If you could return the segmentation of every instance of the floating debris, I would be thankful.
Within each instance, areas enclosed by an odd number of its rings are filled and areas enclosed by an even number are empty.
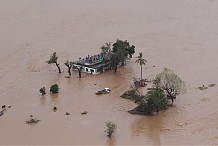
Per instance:
[[[205,90],[209,87],[207,87],[203,85],[204,86],[200,87],[196,88],[199,90]]]
[[[163,129],[169,131],[171,129],[168,128]]]
[[[53,110],[55,113],[57,111],[57,107],[54,107]]]
[[[65,115],[67,115],[67,116],[71,114],[68,112],[66,112]]]
[[[2,109],[6,108],[6,105],[4,105],[3,104]]]
[[[87,111],[85,111],[81,113],[82,115],[87,114]]]
[[[40,120],[33,117],[33,115],[30,115],[30,118],[24,122],[27,124],[35,124],[39,122]]]
[[[212,84],[208,85],[208,87],[214,87],[215,85],[216,84]]]
[[[11,108],[13,106],[8,106],[8,108]]]
[[[3,116],[3,115],[6,111],[5,107],[1,112],[0,110],[0,117]]]

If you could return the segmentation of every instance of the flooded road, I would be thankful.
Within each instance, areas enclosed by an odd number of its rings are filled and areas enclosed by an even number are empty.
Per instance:
[[[148,144],[164,145],[175,144],[218,144],[218,111],[217,107],[218,101],[218,65],[218,0],[162,0],[158,1],[150,0],[92,0],[88,1],[72,0],[0,0],[0,105],[12,105],[0,119],[0,144],[52,144],[103,145]],[[135,58],[129,61],[125,67],[119,68],[116,74],[112,71],[97,75],[82,74],[83,78],[78,79],[78,73],[74,71],[71,78],[65,78],[68,69],[63,65],[66,60],[74,61],[81,57],[96,54],[100,51],[100,46],[107,42],[115,42],[118,39],[127,40],[136,47],[136,56],[142,51],[148,62],[144,71],[143,77],[151,79],[165,67],[171,68],[187,83],[187,93],[178,97],[175,102],[176,106],[160,113],[158,116],[149,117],[145,116],[131,115],[127,111],[137,106],[130,101],[118,97],[132,85],[133,78],[140,76],[140,67],[135,64]],[[118,128],[114,138],[109,140],[104,131],[106,121],[112,121],[116,123]],[[42,98],[38,91],[41,87],[45,86],[48,92],[50,86],[56,82],[60,87],[60,93],[56,95],[47,94]],[[63,73],[59,75],[55,65],[47,65],[46,61],[55,50],[57,53],[59,62]],[[99,96],[95,95],[96,90],[109,86],[113,91],[108,95]],[[41,120],[38,124],[31,126],[24,122],[31,114]],[[195,89],[199,86],[216,83],[215,87],[202,91]],[[59,109],[55,112],[51,109],[55,106]],[[88,111],[88,115],[80,115],[84,111]],[[66,116],[67,111],[70,115]]]

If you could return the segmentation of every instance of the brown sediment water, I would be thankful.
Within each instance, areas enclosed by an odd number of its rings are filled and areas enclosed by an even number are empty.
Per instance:
[[[217,107],[218,101],[218,77],[218,69],[217,65],[218,59],[218,0],[162,0],[158,1],[150,0],[92,0],[88,1],[72,0],[0,0],[0,105],[12,105],[0,118],[0,144],[46,144],[72,144],[83,145],[94,144],[98,145],[151,144],[161,145],[178,144],[218,144],[218,111]],[[118,97],[132,85],[133,77],[140,77],[140,68],[135,63],[135,56],[142,51],[147,61],[146,68],[143,73],[144,78],[152,79],[165,67],[171,68],[187,83],[187,93],[178,97],[175,102],[176,106],[162,112],[157,116],[148,117],[129,114],[127,111],[137,106],[130,101]],[[119,68],[117,73],[110,71],[97,75],[82,74],[83,78],[78,79],[78,73],[74,71],[71,78],[65,78],[68,69],[62,64],[67,60],[76,60],[80,57],[97,54],[101,45],[107,42],[114,42],[118,39],[127,40],[136,46],[136,55],[123,67]],[[107,138],[105,131],[105,121],[114,121],[117,125],[117,132],[111,140]],[[63,73],[59,75],[55,65],[49,65],[45,62],[55,50]],[[60,86],[60,93],[56,95],[48,94],[50,86],[55,83]],[[31,115],[41,120],[37,125],[28,125],[24,122]],[[110,94],[99,96],[95,95],[96,91],[105,87],[113,89]],[[44,85],[48,93],[42,98],[38,91]],[[217,84],[203,91],[195,89],[203,85],[207,86],[211,84]],[[53,111],[53,106],[57,106],[57,112]],[[87,115],[81,115],[82,111],[87,111]],[[70,115],[66,116],[67,111]]]

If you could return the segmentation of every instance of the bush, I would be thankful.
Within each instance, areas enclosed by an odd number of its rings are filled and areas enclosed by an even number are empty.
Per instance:
[[[106,122],[106,129],[107,127],[106,132],[108,137],[113,137],[111,136],[115,133],[117,128],[116,124],[110,121]]]
[[[56,84],[55,84],[50,87],[50,91],[52,94],[57,93],[58,93],[59,89],[58,85]]]
[[[153,115],[155,111],[156,112],[158,113],[161,110],[166,109],[168,105],[168,100],[165,95],[164,91],[160,88],[155,88],[155,89],[148,92],[147,93],[144,98],[144,99],[140,101],[142,102],[139,102],[137,107],[130,111],[129,112],[133,114],[138,114]]]
[[[41,87],[43,88],[40,88],[39,92],[43,95],[42,96],[46,94],[46,90],[45,87]]]

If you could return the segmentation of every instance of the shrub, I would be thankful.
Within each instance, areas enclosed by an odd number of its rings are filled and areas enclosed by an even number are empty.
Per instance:
[[[45,87],[41,87],[43,88],[40,88],[39,92],[43,95],[42,96],[46,94],[46,90]]]
[[[108,137],[113,137],[111,136],[115,133],[117,128],[116,124],[110,121],[106,122],[106,129],[107,127],[106,132]]]
[[[57,93],[58,93],[59,89],[58,85],[56,84],[55,84],[50,87],[50,91],[52,94]]]

